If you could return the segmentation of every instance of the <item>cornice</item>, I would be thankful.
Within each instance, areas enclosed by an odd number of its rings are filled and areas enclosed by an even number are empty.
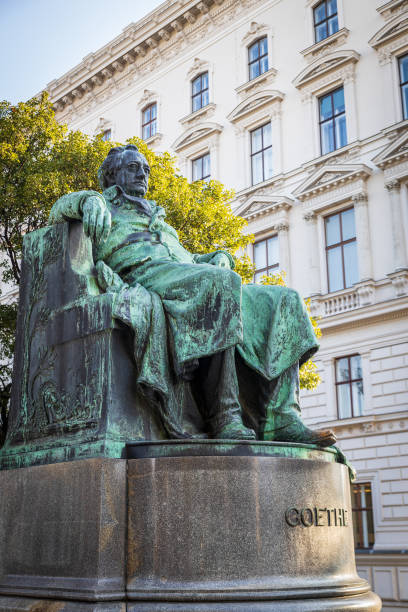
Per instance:
[[[245,199],[234,211],[234,215],[242,217],[250,221],[258,217],[272,214],[286,212],[292,207],[294,200],[288,197],[279,195],[254,195],[248,199]]]
[[[219,134],[223,130],[223,126],[217,123],[211,122],[202,122],[184,131],[181,135],[172,145],[172,149],[177,153],[189,147],[194,143],[200,140],[205,139],[215,134]]]
[[[118,91],[132,85],[143,76],[175,57],[182,48],[202,39],[205,31],[225,23],[228,18],[229,13],[259,4],[262,0],[169,0],[140,21],[127,26],[119,36],[96,52],[85,57],[82,62],[60,78],[49,83],[47,87],[56,111],[60,114],[60,119],[64,121],[65,109],[83,112],[89,111],[91,105],[109,98]]]
[[[356,551],[355,553],[357,565],[371,566],[373,567],[384,566],[395,567],[396,565],[401,566],[408,565],[408,550],[382,551],[381,549],[377,549],[372,552],[362,552]],[[404,608],[399,607],[400,611]]]
[[[210,103],[198,110],[187,115],[179,120],[179,121],[183,126],[192,125],[197,122],[201,121],[204,119],[208,119],[214,114],[216,107],[216,103]]]
[[[273,81],[277,74],[277,70],[271,67],[270,69],[256,77],[235,88],[236,94],[246,94],[252,90],[258,88],[261,84],[262,86],[269,85]]]
[[[403,12],[408,9],[408,0],[391,0],[378,7],[377,10],[383,18],[387,19]]]
[[[322,40],[312,45],[301,51],[301,54],[308,60],[312,61],[321,56],[332,50],[336,47],[344,43],[347,38],[349,34],[349,30],[344,27],[339,30],[333,34]]]
[[[390,47],[390,50],[393,50],[393,44],[395,40],[400,38],[408,33],[408,11],[404,11],[401,13],[396,15],[385,24],[368,42],[374,49],[378,50],[384,47]]]
[[[394,141],[389,144],[378,154],[371,160],[382,169],[389,167],[408,159],[408,129],[405,129]]]
[[[398,413],[367,414],[359,417],[355,417],[348,419],[342,419],[331,421],[325,421],[325,426],[329,425],[333,429],[340,438],[349,438],[374,435],[381,433],[387,433],[404,431],[408,431],[408,411],[404,410]],[[320,423],[315,423],[314,426],[318,427]]]

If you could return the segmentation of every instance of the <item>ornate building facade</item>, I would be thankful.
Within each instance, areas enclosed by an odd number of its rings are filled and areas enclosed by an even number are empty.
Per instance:
[[[248,220],[248,231],[256,236],[250,254],[256,264],[256,280],[266,272],[285,270],[289,285],[311,299],[312,313],[319,315],[323,335],[317,362],[323,382],[316,391],[303,393],[303,413],[308,424],[333,427],[359,475],[353,490],[354,525],[359,570],[384,600],[384,610],[408,610],[408,124],[408,0],[176,0],[168,0],[143,19],[126,27],[120,35],[48,86],[59,120],[74,128],[120,142],[133,135],[141,135],[153,150],[169,150],[177,155],[180,169],[190,180],[214,178],[235,189],[234,211]]]

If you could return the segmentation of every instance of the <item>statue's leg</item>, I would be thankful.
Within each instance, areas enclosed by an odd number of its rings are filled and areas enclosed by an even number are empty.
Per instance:
[[[234,348],[217,353],[212,356],[199,359],[199,365],[192,386],[193,393],[202,416],[206,420],[211,437],[219,439],[255,439],[255,433],[252,429],[245,427],[242,421],[242,412],[238,397],[238,383],[235,365]]]
[[[316,444],[322,447],[331,446],[336,442],[336,436],[332,431],[327,429],[318,431],[310,429],[302,422],[300,414],[299,395],[299,369],[298,364],[294,364],[282,373],[278,378],[272,389],[270,398],[266,405],[266,410],[265,421],[262,438],[269,441],[297,442],[301,443]]]

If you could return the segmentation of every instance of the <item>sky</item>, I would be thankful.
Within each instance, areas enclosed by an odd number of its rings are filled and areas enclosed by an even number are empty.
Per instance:
[[[46,87],[49,82],[61,76],[82,61],[83,57],[103,46],[118,35],[129,23],[137,21],[161,4],[163,0],[0,0],[0,21],[2,32],[0,39],[0,100],[7,100],[13,104],[28,99]]]

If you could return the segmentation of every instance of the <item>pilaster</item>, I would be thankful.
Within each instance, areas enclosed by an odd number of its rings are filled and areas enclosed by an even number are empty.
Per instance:
[[[307,242],[308,246],[308,261],[310,284],[309,295],[313,296],[321,293],[320,279],[319,260],[318,240],[317,223],[317,218],[314,212],[310,211],[303,216],[306,223],[308,238]]]
[[[386,183],[386,187],[389,195],[392,235],[393,265],[394,271],[398,271],[406,269],[408,264],[407,257],[406,243],[405,239],[403,223],[401,195],[400,192],[401,186],[399,180],[392,180]]]

